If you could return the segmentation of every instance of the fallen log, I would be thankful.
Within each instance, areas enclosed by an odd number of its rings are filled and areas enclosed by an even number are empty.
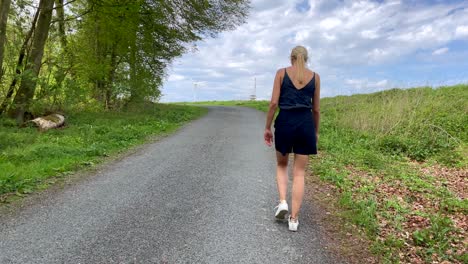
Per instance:
[[[65,117],[63,115],[59,114],[52,114],[45,116],[36,118],[27,122],[33,122],[37,126],[39,131],[45,131],[49,129],[56,128],[57,128],[63,125],[65,121]]]

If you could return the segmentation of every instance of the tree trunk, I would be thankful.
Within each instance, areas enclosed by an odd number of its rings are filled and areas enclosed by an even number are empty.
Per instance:
[[[36,118],[32,120],[30,122],[35,123],[33,124],[37,125],[39,131],[45,131],[52,128],[57,128],[64,125],[65,119],[64,115],[58,114],[52,114],[45,116]],[[23,124],[27,124],[28,122],[24,122],[26,123]]]
[[[54,74],[55,84],[53,89],[56,90],[60,90],[60,89],[69,69],[66,64],[70,61],[70,58],[67,46],[67,40],[65,32],[65,26],[64,13],[63,0],[55,0],[55,7],[58,23],[58,33],[60,37],[61,48],[60,55],[62,59],[58,61],[56,65],[57,69]],[[55,105],[56,92],[54,98],[54,103]]]
[[[142,101],[144,96],[142,95],[139,83],[137,73],[138,75],[137,68],[137,58],[136,35],[136,31],[135,33],[135,41],[132,45],[130,49],[130,58],[129,62],[130,72],[130,90],[131,92],[129,101],[133,103],[137,103]]]
[[[8,16],[9,11],[11,2],[11,0],[0,0],[0,84],[4,73],[3,65],[4,51],[4,46],[6,42],[6,32]]]
[[[117,61],[116,46],[115,44],[112,48],[111,57],[111,65],[110,70],[108,75],[108,79],[105,98],[106,102],[105,107],[106,105],[106,110],[111,108],[112,87],[114,82],[116,69],[117,67],[118,62]]]
[[[44,48],[48,35],[53,10],[54,0],[41,0],[39,6],[40,12],[34,37],[32,44],[32,49],[30,58],[29,58],[25,68],[25,73],[22,79],[21,84],[16,94],[13,105],[14,109],[14,115],[18,124],[22,124],[24,120],[24,114],[34,96],[37,80],[40,70]]]
[[[6,111],[7,108],[10,100],[14,92],[15,87],[18,80],[18,76],[20,76],[24,59],[26,55],[26,51],[28,48],[29,43],[35,29],[40,10],[38,9],[36,12],[34,17],[32,23],[31,27],[27,34],[25,39],[20,50],[18,60],[16,67],[16,74],[13,79],[11,83],[6,96],[1,106],[0,107],[0,114],[1,114]],[[15,116],[12,113],[11,116]]]
[[[67,48],[67,41],[65,31],[64,9],[63,4],[64,0],[55,0],[56,12],[58,20],[58,29],[60,37],[61,45],[62,48],[65,52]]]

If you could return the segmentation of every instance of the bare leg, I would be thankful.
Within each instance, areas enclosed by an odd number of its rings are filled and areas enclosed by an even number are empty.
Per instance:
[[[292,196],[292,205],[291,218],[297,219],[298,214],[301,207],[304,191],[304,182],[305,170],[309,159],[307,155],[303,155],[295,154],[294,159],[293,177]]]
[[[277,158],[277,185],[279,196],[279,201],[286,200],[287,187],[288,183],[288,181],[287,169],[289,153],[284,156],[279,152],[277,150],[276,154]]]

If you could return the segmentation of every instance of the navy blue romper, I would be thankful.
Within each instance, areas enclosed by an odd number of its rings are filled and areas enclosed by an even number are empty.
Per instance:
[[[314,120],[312,112],[312,100],[315,90],[315,72],[311,81],[303,88],[297,89],[288,75],[285,68],[285,74],[281,86],[279,101],[279,105],[280,111],[275,120],[274,127],[275,129],[274,134],[275,146],[276,150],[284,156],[288,153],[293,153],[305,155],[317,154],[317,149]]]

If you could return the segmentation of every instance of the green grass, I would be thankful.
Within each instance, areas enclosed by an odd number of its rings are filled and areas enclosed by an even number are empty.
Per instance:
[[[383,257],[385,263],[396,263],[410,259],[400,259],[398,252],[407,252],[410,247],[417,248],[417,256],[424,261],[430,263],[435,254],[438,260],[446,260],[460,263],[468,257],[452,244],[461,245],[460,231],[448,217],[458,214],[468,214],[468,202],[460,199],[443,184],[438,184],[441,180],[420,172],[411,161],[424,162],[425,165],[438,164],[448,167],[467,168],[468,116],[468,84],[434,89],[427,87],[407,89],[395,89],[369,94],[362,94],[321,99],[321,114],[319,148],[320,156],[312,156],[311,171],[324,182],[337,186],[339,191],[339,203],[343,218],[364,230],[370,240],[374,241],[373,252]],[[268,108],[268,101],[230,101],[228,102],[202,102],[198,104],[247,106],[266,112]],[[423,228],[412,230],[403,225],[416,215],[421,215],[430,223]],[[411,208],[420,201],[433,202],[437,206],[428,206],[418,210]],[[388,223],[387,229],[391,230],[390,234],[382,234],[383,228],[378,225],[384,221]],[[408,238],[401,238],[407,230],[412,232]]]
[[[132,110],[123,112],[117,111],[84,111],[76,113],[70,113],[66,115],[66,127],[59,129],[53,129],[40,134],[34,127],[18,128],[13,120],[7,119],[0,119],[0,194],[15,192],[19,195],[32,192],[49,178],[63,176],[84,167],[88,167],[101,161],[105,158],[127,149],[132,146],[143,143],[151,136],[170,133],[185,123],[198,117],[205,113],[206,109],[200,107],[158,104],[149,104],[136,107]]]
[[[258,110],[266,112],[268,109],[268,102],[264,101],[203,101],[201,102],[192,102],[188,103],[184,102],[183,104],[190,105],[215,105],[234,106],[244,106],[257,109]]]
[[[404,90],[394,89],[367,95],[341,96],[322,100],[323,116],[341,127],[355,130],[365,134],[372,134],[373,138],[372,144],[379,147],[382,152],[398,155],[402,154],[412,159],[420,161],[431,159],[447,165],[455,165],[460,162],[462,157],[461,148],[468,140],[468,132],[466,128],[468,121],[468,85],[459,85],[437,89],[427,88],[416,88]]]

